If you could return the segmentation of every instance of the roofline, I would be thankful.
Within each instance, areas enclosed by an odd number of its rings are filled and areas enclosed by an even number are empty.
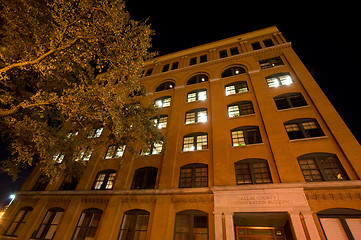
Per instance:
[[[208,43],[200,45],[190,48],[171,53],[153,58],[153,59],[146,62],[145,65],[148,65],[153,64],[157,62],[160,62],[179,57],[192,54],[196,52],[202,51],[204,50],[218,48],[218,47],[234,43],[236,42],[245,41],[249,39],[279,32],[278,28],[275,26],[265,28],[261,29],[231,37],[224,39]]]

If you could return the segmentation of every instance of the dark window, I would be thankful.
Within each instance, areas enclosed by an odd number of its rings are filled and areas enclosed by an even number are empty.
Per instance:
[[[324,134],[318,123],[316,119],[310,118],[307,118],[303,119],[295,119],[284,123],[285,128],[290,140],[297,139],[308,138],[324,136]]]
[[[278,74],[277,74],[266,77],[266,82],[267,80],[268,87],[276,87],[284,85],[289,85],[293,83],[294,81],[292,77],[289,73],[280,73]]]
[[[155,92],[156,92],[162,91],[170,89],[174,89],[175,85],[175,83],[171,81],[166,81],[168,82],[165,82],[161,84],[156,88]]]
[[[172,64],[171,70],[173,70],[178,69],[179,63],[178,61],[173,63]]]
[[[330,181],[347,180],[348,178],[339,160],[335,154],[323,153],[312,153],[310,154],[306,154],[301,156],[297,158],[304,177],[306,182],[323,181]]]
[[[308,105],[301,93],[286,93],[288,94],[284,94],[274,97],[274,100],[276,104],[278,110],[293,108],[297,107],[306,106]]]
[[[169,66],[171,65],[167,64],[163,66],[162,72],[167,72],[169,70]]]
[[[280,57],[276,57],[274,58],[267,59],[263,60],[260,60],[259,62],[261,69],[265,69],[272,68],[277,66],[284,65],[284,64],[281,58]]]
[[[183,137],[183,151],[192,151],[208,149],[208,137],[207,133],[206,133],[198,132],[200,133],[195,133],[189,134]]]
[[[182,167],[181,166],[180,173],[179,184],[179,188],[190,188],[203,187],[207,187],[208,185],[208,166],[205,164],[190,164]]]
[[[234,48],[230,48],[230,50],[231,56],[239,54],[239,51],[237,47],[232,47]]]
[[[201,55],[200,58],[200,63],[207,62],[207,55],[205,54],[206,55]]]
[[[208,240],[208,214],[204,212],[197,210],[187,210],[185,211],[177,212],[175,221],[174,240],[186,240],[184,239],[191,240]]]
[[[154,189],[155,187],[156,180],[158,169],[153,167],[145,167],[143,168],[137,169],[134,174],[133,180],[132,184],[131,189]]]
[[[45,175],[43,174],[42,173],[39,177],[31,190],[32,191],[44,191],[49,182],[49,178]]]
[[[228,50],[223,50],[219,51],[219,54],[220,58],[224,58],[228,56],[227,51]]]
[[[194,58],[190,58],[190,65],[194,65],[197,64],[197,57],[192,57]]]
[[[247,92],[249,91],[248,86],[246,81],[237,81],[239,82],[235,82],[225,85],[225,94],[226,96],[238,93]]]
[[[49,240],[53,239],[54,236],[64,213],[64,209],[60,208],[53,208],[49,209],[40,225],[38,230],[34,232],[31,238],[32,239],[40,239]]]
[[[254,110],[253,108],[252,101],[243,101],[239,102],[233,103],[227,106],[228,112],[228,117],[236,117],[244,115],[254,114]]]
[[[95,235],[101,219],[102,213],[101,209],[92,208],[91,209],[87,209],[83,211],[82,212],[72,237],[72,240],[90,240],[94,239]]]
[[[190,111],[186,112],[185,117],[185,124],[189,124],[199,122],[207,122],[207,109],[205,108],[200,108],[198,109],[194,109]]]
[[[251,43],[253,50],[257,50],[262,48],[260,43],[258,42],[254,42],[252,43]]]
[[[203,101],[207,99],[207,90],[205,89],[197,89],[197,90],[190,92],[187,94],[187,102],[192,102],[200,100]]]
[[[275,45],[274,44],[272,40],[270,39],[266,39],[264,40],[263,41],[263,42],[266,47],[270,47]]]
[[[22,227],[27,223],[29,212],[30,212],[34,209],[31,207],[22,207],[24,208],[20,208],[12,220],[10,224],[6,230],[4,234],[6,236],[11,236],[16,237],[18,232],[20,232]]]
[[[59,188],[59,191],[64,191],[75,190],[80,178],[81,177],[75,177],[69,180],[70,179],[64,179],[61,184]]]
[[[246,73],[246,70],[242,67],[231,67],[222,72],[221,77],[223,78],[237,75],[241,74]]]
[[[152,74],[153,68],[149,69],[148,69],[145,74],[145,77],[150,76]]]
[[[119,233],[118,240],[145,240],[148,226],[149,218],[149,212],[139,209],[135,209],[125,212],[124,214]]]
[[[92,187],[93,190],[111,190],[113,187],[115,180],[117,171],[110,169],[106,169],[108,170],[105,170],[98,172]]]
[[[244,184],[250,184],[271,183],[272,181],[271,176],[268,165],[267,161],[262,159],[249,159],[245,160],[242,160],[235,163],[235,165],[236,181],[237,185]]]
[[[231,130],[232,146],[241,146],[259,143],[262,143],[262,140],[260,132],[258,127],[256,126],[244,126],[246,127],[242,127],[236,128]]]
[[[327,239],[359,239],[359,236],[361,236],[361,211],[352,209],[340,208],[334,208],[332,209],[328,209],[318,212],[317,215],[321,224],[324,233]]]
[[[204,74],[200,74],[196,75],[192,77],[187,81],[187,85],[190,85],[199,83],[208,81],[208,76]]]

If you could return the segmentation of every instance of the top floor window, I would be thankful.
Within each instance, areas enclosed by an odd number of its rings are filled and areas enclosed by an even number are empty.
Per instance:
[[[169,69],[170,64],[167,64],[163,65],[162,73],[163,72],[167,72]]]
[[[224,58],[228,56],[227,51],[226,49],[224,50],[219,51],[219,56],[220,58]]]
[[[175,85],[174,82],[170,81],[165,81],[167,82],[164,82],[157,87],[155,91],[156,92],[162,91],[170,89],[174,89]]]
[[[151,68],[147,70],[145,74],[145,78],[146,77],[151,75],[153,71],[153,68]]]
[[[255,42],[251,43],[251,45],[253,49],[253,50],[257,50],[262,48],[261,44],[259,43],[261,42]]]
[[[246,71],[243,67],[235,66],[236,67],[231,67],[222,72],[222,73],[221,77],[223,78],[237,75],[241,74],[246,73]]]
[[[179,69],[178,68],[179,66],[179,62],[178,61],[173,63],[172,64],[171,70]]]
[[[208,81],[208,76],[204,74],[200,74],[196,75],[192,77],[187,81],[187,85],[190,85],[199,83]]]
[[[284,65],[284,64],[281,58],[280,57],[277,57],[273,58],[262,60],[259,61],[260,66],[262,70],[275,67],[277,66]]]

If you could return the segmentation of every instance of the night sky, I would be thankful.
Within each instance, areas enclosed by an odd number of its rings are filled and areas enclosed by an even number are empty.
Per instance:
[[[151,1],[137,0],[128,0],[126,8],[130,12],[132,19],[141,20],[147,19],[155,33],[153,40],[153,49],[162,55],[241,34],[276,25],[288,41],[292,43],[293,48],[311,73],[319,85],[360,143],[361,137],[361,129],[360,125],[361,115],[357,112],[360,108],[359,87],[360,76],[358,72],[360,61],[357,57],[361,52],[358,31],[359,15],[357,6],[348,5],[338,2],[321,5],[320,2],[290,1],[283,3],[276,1],[249,1],[229,0],[217,1],[191,0],[171,1],[155,0]],[[15,184],[4,173],[0,174],[0,206],[9,203],[8,196],[20,188],[28,173],[24,172]],[[0,145],[0,156],[5,154]]]

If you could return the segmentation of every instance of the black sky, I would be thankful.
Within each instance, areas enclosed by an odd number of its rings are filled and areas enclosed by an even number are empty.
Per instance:
[[[358,7],[339,2],[323,4],[319,2],[291,1],[286,2],[272,1],[251,1],[229,0],[218,1],[190,0],[173,1],[155,0],[127,0],[126,7],[134,20],[143,20],[149,18],[149,22],[155,32],[153,39],[153,48],[162,55],[248,32],[275,25],[292,44],[293,48],[315,79],[360,143],[361,137],[360,116],[358,112],[361,103],[359,85],[360,78],[359,71],[359,64],[360,46],[358,32],[360,22],[359,18]],[[8,196],[19,189],[27,174],[22,174],[16,184],[12,183],[11,179],[1,172],[0,177],[0,207],[8,202]],[[0,147],[0,156],[4,154]]]

